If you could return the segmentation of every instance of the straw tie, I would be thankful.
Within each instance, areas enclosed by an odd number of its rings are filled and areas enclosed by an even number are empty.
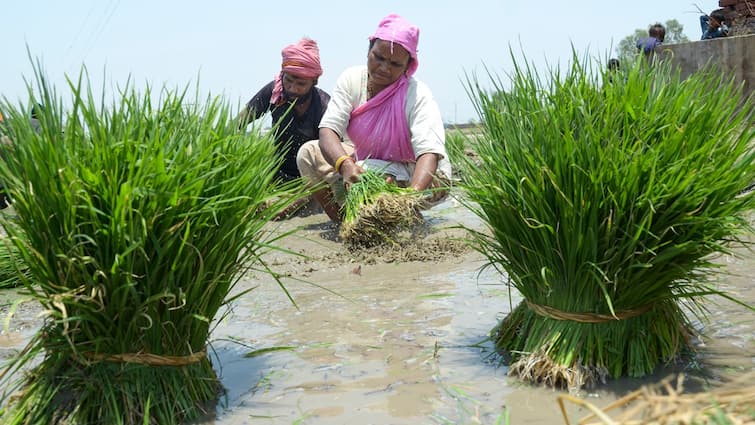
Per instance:
[[[531,302],[525,299],[527,306],[538,315],[551,319],[584,323],[605,323],[617,320],[626,320],[630,318],[638,316],[646,312],[652,308],[653,304],[647,304],[635,309],[624,310],[615,312],[616,315],[595,313],[583,313],[565,312],[549,306],[539,305]]]
[[[103,354],[85,353],[84,357],[89,361],[100,362],[104,361],[116,363],[133,363],[151,366],[183,366],[196,363],[202,360],[206,355],[206,348],[186,356],[172,356],[160,355],[149,353],[133,353],[111,354]]]

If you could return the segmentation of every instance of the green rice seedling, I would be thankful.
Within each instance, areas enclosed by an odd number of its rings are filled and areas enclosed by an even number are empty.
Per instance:
[[[94,95],[85,74],[68,85],[72,96],[64,101],[45,81],[37,65],[35,90],[28,89],[34,103],[46,105],[40,117],[41,130],[36,133],[28,121],[28,110],[5,100],[2,105],[13,150],[0,167],[0,179],[6,183],[18,215],[16,226],[4,225],[30,272],[24,288],[48,313],[44,323],[24,351],[0,373],[6,408],[1,421],[12,424],[89,423],[116,424],[172,424],[189,422],[211,410],[221,388],[208,354],[208,338],[222,306],[244,293],[229,295],[237,281],[251,268],[273,273],[259,257],[283,236],[270,221],[297,197],[300,185],[279,184],[275,177],[280,160],[271,137],[240,131],[227,104],[217,97],[189,97],[186,90],[137,91],[129,84],[110,102]]]
[[[24,278],[28,279],[28,270],[23,263],[16,247],[7,237],[0,237],[0,289],[20,286]]]
[[[401,231],[422,222],[420,193],[409,188],[402,188],[391,182],[387,181],[385,176],[381,173],[373,170],[368,170],[360,176],[360,180],[352,185],[346,194],[344,204],[342,208],[343,220],[339,236],[348,244],[359,247],[370,247],[393,242],[397,234]]]
[[[607,85],[601,84],[601,73],[576,56],[564,72],[555,67],[540,75],[527,61],[517,61],[508,86],[491,74],[494,90],[484,90],[474,78],[468,81],[472,98],[485,127],[485,133],[464,143],[475,151],[474,158],[463,154],[459,143],[453,144],[451,155],[460,167],[466,202],[487,226],[483,231],[470,230],[471,242],[487,259],[487,264],[505,274],[509,284],[525,298],[490,332],[498,351],[510,361],[510,372],[527,381],[577,388],[602,381],[608,377],[641,377],[690,350],[691,317],[706,319],[705,299],[714,294],[734,299],[717,288],[716,279],[722,272],[714,257],[742,244],[752,231],[753,194],[744,190],[755,180],[753,103],[743,101],[741,90],[714,69],[705,69],[683,80],[669,64],[638,65],[626,72],[626,78]]]

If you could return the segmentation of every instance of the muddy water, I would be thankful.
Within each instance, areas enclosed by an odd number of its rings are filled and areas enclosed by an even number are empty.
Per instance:
[[[556,399],[563,392],[527,386],[506,375],[507,369],[492,358],[490,345],[482,342],[490,329],[521,299],[516,293],[510,298],[501,276],[491,270],[480,273],[481,257],[470,250],[443,257],[438,261],[391,263],[349,256],[341,245],[332,241],[323,215],[293,219],[288,225],[305,227],[297,240],[286,240],[286,245],[312,256],[312,260],[291,261],[283,255],[273,256],[277,265],[295,276],[317,284],[295,283],[286,284],[299,308],[293,307],[281,290],[262,275],[244,282],[244,286],[259,285],[254,292],[234,305],[231,315],[218,326],[215,336],[224,335],[250,347],[219,341],[215,343],[224,385],[228,390],[214,422],[220,424],[362,424],[473,423],[494,424],[508,414],[511,424],[565,424]],[[646,379],[622,379],[577,395],[596,406],[603,406],[640,387],[682,371],[690,374],[687,387],[692,391],[704,391],[753,369],[755,358],[755,318],[746,308],[727,302],[711,305],[712,323],[699,326],[711,336],[700,341],[701,353],[695,362],[667,366]],[[755,258],[751,254],[743,258],[722,258],[728,272],[737,274],[724,280],[726,289],[751,304],[755,301],[755,283],[749,271],[755,266]],[[427,214],[436,229],[445,229],[459,222],[475,227],[475,217],[451,201]],[[566,406],[572,422],[585,415],[587,410],[569,402]],[[248,358],[244,354],[265,347],[295,347]]]
[[[284,283],[296,303],[295,307],[278,285],[263,273],[251,273],[239,283],[237,290],[256,288],[233,303],[212,334],[212,358],[225,389],[215,413],[204,424],[494,424],[508,416],[511,424],[565,424],[556,399],[561,391],[524,385],[508,375],[506,367],[498,365],[484,339],[489,330],[521,299],[515,293],[509,296],[501,276],[491,270],[480,273],[480,255],[457,247],[452,238],[463,233],[451,227],[459,223],[477,227],[475,217],[451,200],[427,213],[435,233],[427,237],[445,242],[427,246],[438,261],[385,262],[384,254],[355,255],[335,241],[335,231],[323,214],[294,218],[281,223],[282,229],[301,228],[294,235],[285,239],[282,244],[302,257],[278,252],[265,256],[274,269],[288,276]],[[749,310],[727,301],[709,305],[712,322],[698,325],[708,335],[699,342],[700,353],[695,362],[662,367],[655,375],[642,379],[623,379],[577,394],[581,399],[600,407],[646,384],[650,384],[681,371],[689,374],[689,391],[705,391],[752,370],[755,365],[755,319]],[[742,258],[722,257],[726,272],[734,273],[723,281],[725,288],[751,305],[755,302],[755,255],[744,253]],[[36,321],[33,307],[21,308],[0,335],[0,358],[23,345]],[[569,402],[565,404],[572,422],[588,413],[586,409]],[[248,357],[262,348],[270,351]]]

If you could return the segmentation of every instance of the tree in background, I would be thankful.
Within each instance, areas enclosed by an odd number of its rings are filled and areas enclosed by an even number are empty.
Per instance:
[[[648,32],[647,27],[653,24],[649,24],[645,29],[636,29],[633,34],[626,37],[620,41],[616,49],[617,51],[617,56],[622,59],[621,63],[628,63],[627,59],[634,57],[637,53],[636,43],[638,39],[647,36]],[[675,18],[667,21],[663,24],[666,29],[666,34],[664,44],[674,44],[691,41],[683,32],[683,26]]]

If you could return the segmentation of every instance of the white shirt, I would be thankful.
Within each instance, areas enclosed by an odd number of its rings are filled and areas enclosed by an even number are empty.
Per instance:
[[[429,88],[423,83],[411,77],[409,81],[406,99],[406,112],[411,138],[411,144],[416,158],[425,153],[439,154],[441,158],[437,170],[447,177],[451,178],[451,167],[445,147],[445,133],[439,108]],[[368,74],[366,65],[350,67],[339,76],[326,111],[320,123],[320,128],[329,128],[336,132],[347,144],[353,145],[346,132],[352,111],[367,101],[367,84]],[[374,159],[369,159],[363,162],[367,168],[374,169],[396,176],[397,180],[410,181],[414,170],[414,163],[393,162]]]

